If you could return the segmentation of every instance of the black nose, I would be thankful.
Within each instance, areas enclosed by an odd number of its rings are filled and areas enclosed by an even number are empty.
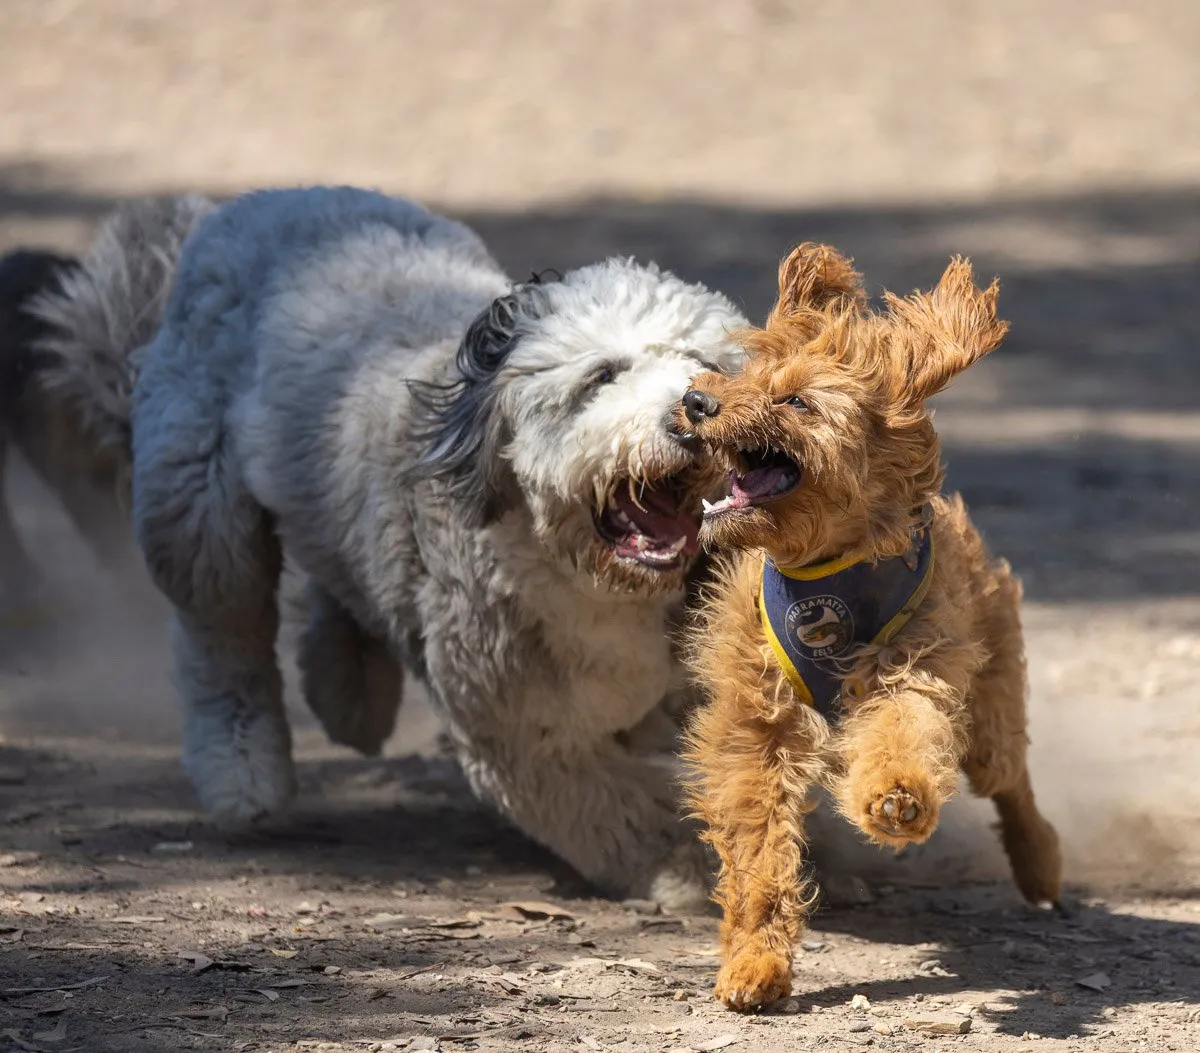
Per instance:
[[[684,395],[682,399],[685,413],[689,421],[695,424],[700,422],[703,417],[712,418],[719,414],[721,406],[719,399],[709,393],[691,388]]]

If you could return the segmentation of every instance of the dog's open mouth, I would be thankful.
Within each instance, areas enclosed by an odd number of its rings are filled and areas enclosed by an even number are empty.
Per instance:
[[[699,521],[695,514],[686,510],[684,492],[668,481],[654,487],[620,486],[603,511],[593,514],[597,532],[602,539],[611,546],[617,557],[632,560],[652,568],[671,569],[699,551]]]
[[[704,518],[744,509],[780,498],[792,492],[800,484],[803,474],[802,466],[788,455],[773,447],[739,447],[734,459],[736,467],[729,471],[730,494],[717,503],[704,502]]]

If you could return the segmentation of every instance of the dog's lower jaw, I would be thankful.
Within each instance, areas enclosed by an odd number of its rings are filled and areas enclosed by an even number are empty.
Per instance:
[[[745,509],[718,513],[704,518],[700,530],[700,541],[705,549],[746,550],[763,547],[774,539],[778,528],[768,506],[752,506]]]
[[[649,597],[665,596],[674,593],[682,594],[688,574],[695,562],[695,557],[684,555],[676,564],[656,568],[617,556],[611,546],[598,537],[593,536],[573,561],[585,577],[590,589],[617,597],[629,597],[640,603]]]

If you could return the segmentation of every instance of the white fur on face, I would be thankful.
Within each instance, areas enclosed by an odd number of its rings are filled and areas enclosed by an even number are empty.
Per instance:
[[[694,376],[711,368],[730,372],[739,368],[743,354],[730,335],[747,323],[725,298],[699,285],[689,285],[672,275],[624,261],[612,260],[569,273],[562,282],[544,286],[549,309],[523,332],[503,370],[501,410],[511,435],[506,454],[543,533],[556,532],[562,548],[578,551],[584,533],[593,534],[589,513],[628,480],[654,482],[696,466],[696,454],[668,432],[669,417]]]

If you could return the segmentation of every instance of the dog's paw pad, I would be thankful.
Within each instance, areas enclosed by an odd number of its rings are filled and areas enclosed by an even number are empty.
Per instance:
[[[791,994],[791,964],[785,956],[775,953],[764,953],[748,949],[734,956],[721,969],[714,992],[716,998],[728,1008],[742,1012],[754,1010],[769,1005]]]
[[[867,809],[871,824],[885,834],[896,837],[919,836],[927,824],[927,810],[922,801],[904,788],[897,786],[869,803]]]

